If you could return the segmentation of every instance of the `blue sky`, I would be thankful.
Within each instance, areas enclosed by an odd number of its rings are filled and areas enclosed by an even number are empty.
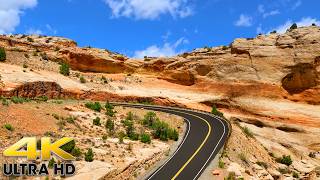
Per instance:
[[[320,25],[320,15],[319,11],[320,1],[316,0],[303,1],[299,0],[254,0],[247,1],[233,0],[54,0],[0,0],[0,32],[5,34],[16,33],[41,34],[66,37],[77,41],[80,46],[90,46],[107,49],[125,54],[131,57],[156,56],[169,56],[203,46],[211,46],[228,45],[236,37],[253,37],[260,33],[267,33],[273,30],[283,31],[295,21],[302,27],[314,23]]]

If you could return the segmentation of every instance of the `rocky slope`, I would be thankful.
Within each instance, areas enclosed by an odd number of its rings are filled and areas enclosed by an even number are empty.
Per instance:
[[[224,160],[226,164],[225,170],[236,169],[240,166],[241,172],[237,171],[238,176],[261,178],[261,172],[268,178],[291,176],[293,171],[304,177],[319,176],[315,171],[320,165],[319,153],[320,147],[318,138],[320,133],[320,27],[312,26],[290,30],[283,34],[260,35],[255,38],[240,38],[235,40],[228,46],[199,48],[191,52],[168,58],[157,58],[131,59],[122,55],[105,50],[88,47],[82,48],[78,47],[74,41],[57,37],[13,35],[0,36],[0,47],[6,47],[7,59],[4,63],[0,63],[0,96],[18,96],[35,97],[44,95],[53,98],[66,98],[121,101],[135,101],[143,103],[153,103],[166,105],[183,106],[205,110],[209,110],[213,104],[224,112],[228,119],[238,119],[234,125],[234,133],[227,146],[228,155]],[[279,157],[283,155],[291,155],[294,163],[286,168],[273,157],[265,157],[269,152]],[[67,62],[73,68],[68,77],[59,74],[60,62]],[[252,150],[257,156],[248,155],[248,162],[243,162],[236,152],[245,146],[246,155]],[[254,139],[249,138],[241,132],[246,127],[251,129]],[[271,168],[262,169],[256,165],[258,161],[265,161]],[[289,170],[283,175],[279,172],[281,168]],[[279,138],[271,137],[276,133]],[[316,156],[309,157],[310,152]],[[81,83],[81,77],[86,80]]]

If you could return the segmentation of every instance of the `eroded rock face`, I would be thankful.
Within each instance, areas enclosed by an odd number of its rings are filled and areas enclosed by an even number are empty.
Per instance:
[[[319,77],[318,73],[316,70],[317,66],[315,64],[305,63],[299,63],[299,64],[289,67],[291,69],[291,73],[290,73],[283,78],[282,83],[283,88],[292,94],[299,93],[303,91],[319,85],[319,81],[318,77]]]
[[[16,87],[11,90],[3,92],[0,91],[0,95],[1,94],[8,97],[16,96],[21,97],[36,98],[34,97],[46,96],[50,98],[59,98],[62,92],[62,88],[57,83],[53,82],[44,82],[40,81],[38,82],[28,82],[20,85]]]

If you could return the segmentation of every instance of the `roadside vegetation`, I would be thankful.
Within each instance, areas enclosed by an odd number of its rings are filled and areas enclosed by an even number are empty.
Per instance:
[[[0,63],[2,60],[2,62],[6,60],[6,52],[4,48],[2,47],[0,47]]]

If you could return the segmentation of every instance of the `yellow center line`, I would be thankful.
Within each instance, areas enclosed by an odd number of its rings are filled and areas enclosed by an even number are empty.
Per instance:
[[[205,138],[201,144],[193,154],[188,160],[179,170],[174,176],[174,177],[170,179],[175,180],[179,175],[192,160],[198,153],[202,148],[208,139],[211,133],[211,128],[212,130],[210,123],[209,125],[208,121],[203,118],[200,117],[196,115],[190,114],[182,111],[170,110],[173,111],[178,112],[190,115],[198,118],[202,120],[207,124],[209,129],[207,134]]]

